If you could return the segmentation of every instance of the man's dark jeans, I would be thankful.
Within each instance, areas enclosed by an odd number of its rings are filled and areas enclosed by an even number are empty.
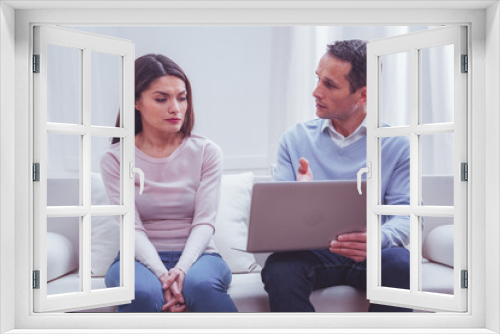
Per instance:
[[[274,253],[268,259],[262,272],[262,280],[269,295],[270,309],[274,312],[314,312],[315,310],[309,299],[312,290],[339,285],[348,285],[361,290],[366,290],[366,261],[356,262],[346,257],[332,253],[328,250],[321,250],[317,251],[301,251]],[[382,286],[404,289],[409,289],[410,279],[409,259],[410,255],[408,250],[402,247],[393,247],[382,250]],[[369,312],[412,312],[410,309],[374,304],[370,304]],[[338,302],[343,303],[344,301],[332,301],[332,303]]]

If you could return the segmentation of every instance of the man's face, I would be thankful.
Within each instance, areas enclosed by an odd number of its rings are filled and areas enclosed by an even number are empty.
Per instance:
[[[351,116],[357,112],[364,111],[363,107],[366,100],[366,87],[362,87],[355,92],[351,94],[350,89],[350,84],[347,78],[352,66],[349,62],[343,61],[335,57],[326,54],[321,58],[316,71],[318,82],[313,94],[316,104],[316,114],[319,118],[326,119],[348,120]]]

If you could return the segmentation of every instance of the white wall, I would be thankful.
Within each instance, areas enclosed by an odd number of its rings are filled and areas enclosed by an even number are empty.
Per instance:
[[[485,209],[488,220],[495,223],[488,225],[486,232],[486,248],[489,254],[496,254],[487,260],[485,270],[486,293],[485,297],[488,305],[495,305],[485,309],[486,315],[486,327],[496,332],[500,332],[500,308],[494,301],[500,300],[500,286],[498,279],[500,272],[499,268],[500,258],[500,246],[498,240],[500,233],[500,227],[498,223],[500,219],[500,175],[499,171],[500,159],[500,119],[499,115],[500,105],[499,86],[496,78],[500,78],[500,26],[499,22],[500,12],[500,5],[496,3],[488,8],[486,18],[486,71],[491,75],[486,75],[486,86],[488,90],[485,100],[486,126],[486,135],[485,174],[488,180],[483,184],[486,192]]]
[[[268,144],[270,101],[273,92],[270,84],[271,72],[274,61],[279,61],[280,56],[273,55],[273,27],[115,27],[72,27],[76,29],[131,40],[135,45],[136,57],[151,53],[162,53],[178,63],[186,73],[192,84],[195,115],[195,125],[194,132],[209,138],[221,146],[224,153],[226,170],[241,169],[252,169],[257,172],[267,173],[268,153]],[[115,120],[117,108],[103,111],[107,118]],[[97,168],[97,164],[93,163],[93,169]]]
[[[131,40],[135,45],[136,58],[148,53],[161,53],[171,58],[183,68],[192,83],[195,115],[195,125],[194,132],[206,136],[220,145],[224,153],[226,173],[248,170],[261,174],[270,173],[270,164],[274,163],[279,139],[286,130],[298,122],[314,118],[314,99],[311,95],[316,83],[315,70],[319,59],[326,50],[326,45],[336,40],[355,38],[369,40],[428,29],[429,27],[340,26],[330,27],[295,26],[171,26],[131,26],[127,27],[107,26],[82,26],[69,28]],[[119,107],[118,102],[117,77],[103,73],[118,66],[105,58],[93,69],[92,87],[103,87],[92,91],[92,124],[113,126]],[[50,177],[77,176],[79,163],[75,154],[78,150],[78,141],[52,138],[49,144],[49,164],[48,171]],[[438,157],[427,175],[451,174],[451,167],[443,169],[442,157],[444,148],[425,149]],[[95,138],[93,142],[92,170],[99,171],[99,157],[110,142],[105,138]],[[401,85],[396,79],[400,65],[396,64],[391,73],[391,64],[386,64],[386,71],[389,75],[386,101],[393,100],[393,86]],[[79,63],[63,63],[53,57],[50,64],[66,76],[77,75]],[[389,116],[386,122],[393,125],[405,118],[397,104],[384,107]],[[74,97],[69,88],[76,85],[64,83],[52,91],[58,96],[69,96],[68,103],[78,102],[78,96]],[[439,72],[441,66],[432,70],[438,79],[447,77]],[[71,107],[60,108],[67,114]],[[445,108],[433,108],[443,114]],[[435,96],[441,96],[441,90],[429,89],[438,92]],[[408,96],[401,96],[399,100],[409,100]],[[426,146],[435,146],[432,140]],[[440,87],[449,87],[441,82]]]
[[[15,41],[14,37],[15,25],[15,19],[14,10],[4,3],[0,3],[0,104],[0,223],[0,254],[14,254],[14,242],[13,237],[15,224],[15,152],[13,141],[15,136],[14,129],[14,105],[15,85],[13,81],[15,68],[14,63]],[[14,328],[14,305],[15,299],[13,286],[15,285],[14,268],[14,258],[10,256],[1,256],[0,261],[0,290],[2,294],[0,300],[0,333]]]

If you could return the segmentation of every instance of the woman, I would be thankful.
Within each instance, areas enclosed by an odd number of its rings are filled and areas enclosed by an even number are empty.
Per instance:
[[[237,310],[227,291],[231,281],[230,269],[215,249],[213,238],[215,219],[219,202],[222,167],[222,156],[220,148],[208,139],[192,134],[194,119],[190,82],[180,67],[170,59],[162,55],[148,54],[137,59],[135,63],[135,136],[136,166],[142,169],[145,174],[144,193],[138,197],[138,185],[136,184],[135,298],[132,303],[119,306],[118,312],[181,312],[185,311],[200,312],[229,312]],[[113,204],[119,204],[120,196],[119,182],[120,178],[119,167],[120,146],[118,138],[114,138],[111,146],[100,161],[103,179]],[[107,287],[120,286],[119,256],[108,270],[105,281]]]

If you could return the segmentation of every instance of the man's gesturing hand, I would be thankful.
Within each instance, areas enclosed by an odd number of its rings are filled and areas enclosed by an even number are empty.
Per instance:
[[[299,159],[299,163],[300,165],[298,169],[297,177],[297,181],[312,181],[313,179],[312,171],[309,168],[309,163],[307,159],[303,157]]]
[[[338,236],[337,240],[331,241],[329,248],[330,252],[341,255],[345,256],[357,262],[363,262],[366,258],[366,242],[367,238],[366,236],[366,232],[357,232],[355,233],[349,233],[343,234]]]

